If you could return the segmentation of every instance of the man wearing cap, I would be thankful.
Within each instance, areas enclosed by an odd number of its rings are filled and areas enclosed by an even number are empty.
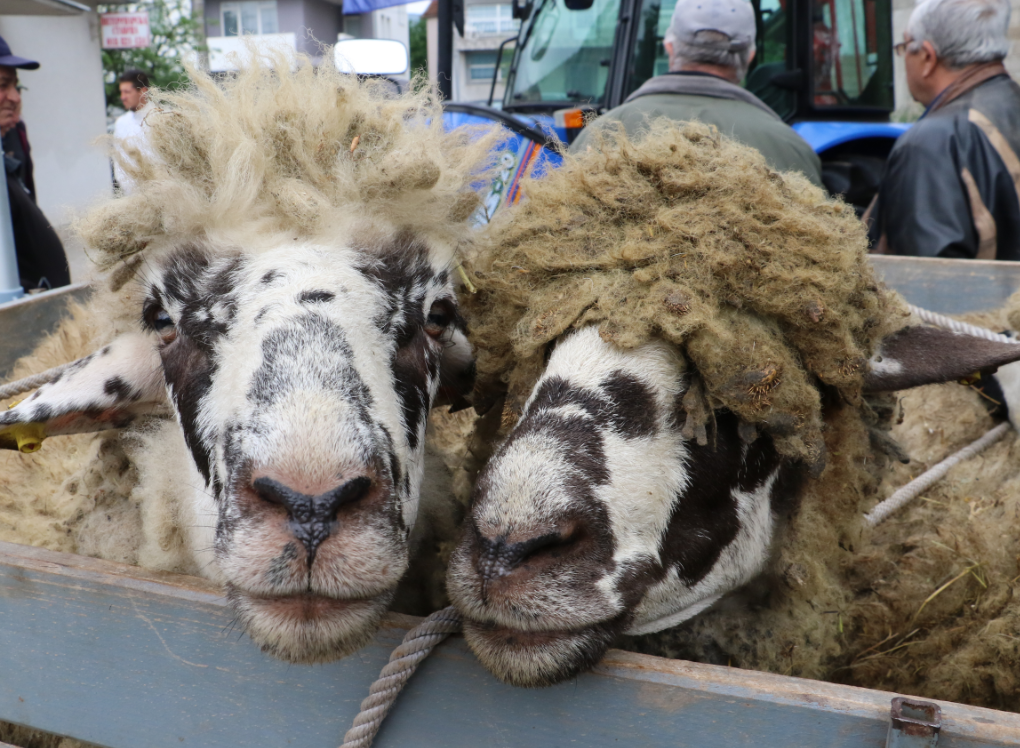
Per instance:
[[[18,77],[18,70],[35,70],[40,67],[38,62],[13,55],[7,42],[0,36],[0,135],[2,139],[7,186],[21,284],[27,290],[68,285],[70,281],[67,259],[58,236],[37,205],[31,152],[25,126],[21,119],[21,88]]]
[[[622,105],[600,117],[592,126],[597,127],[609,122],[620,122],[629,135],[637,134],[654,118],[665,117],[680,122],[697,121],[716,126],[721,133],[762,153],[771,167],[779,171],[799,171],[818,186],[822,186],[820,160],[808,144],[763,102],[740,85],[754,56],[756,31],[754,10],[748,0],[678,0],[664,42],[669,61],[669,72],[650,79],[630,96]],[[571,151],[585,150],[590,140],[588,128],[584,128],[570,147]]]

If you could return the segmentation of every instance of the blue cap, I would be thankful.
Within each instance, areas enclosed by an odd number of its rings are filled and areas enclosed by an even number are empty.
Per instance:
[[[11,53],[11,49],[4,39],[0,36],[0,66],[6,66],[29,70],[34,70],[40,67],[39,62],[16,56]]]

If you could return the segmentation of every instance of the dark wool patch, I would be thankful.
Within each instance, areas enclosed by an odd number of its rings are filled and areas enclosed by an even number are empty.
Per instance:
[[[396,351],[391,364],[394,380],[394,387],[400,403],[407,443],[412,451],[418,448],[420,428],[426,417],[431,403],[429,384],[437,378],[440,354],[436,347],[420,330],[414,340]]]
[[[184,437],[197,468],[209,486],[212,470],[212,445],[203,441],[199,428],[199,419],[205,398],[211,387],[217,367],[212,356],[203,351],[194,340],[182,335],[171,345],[162,349],[161,354],[165,379],[170,388],[179,416]]]
[[[600,383],[600,387],[607,397],[603,415],[614,431],[627,438],[636,438],[653,436],[657,430],[657,402],[650,388],[634,375],[619,371],[609,375]]]
[[[545,409],[573,406],[585,411],[593,420],[589,427],[608,428],[626,438],[636,438],[653,435],[657,431],[656,416],[657,405],[652,391],[637,378],[623,372],[616,372],[603,379],[597,391],[578,386],[561,377],[551,376],[544,379],[535,394],[531,407],[532,412]]]
[[[316,290],[312,291],[305,291],[300,294],[298,298],[299,303],[329,302],[335,298],[335,294],[329,291],[321,290]]]
[[[718,434],[714,445],[702,446],[688,441],[689,457],[685,465],[689,478],[686,489],[675,498],[667,531],[661,545],[662,561],[665,566],[675,568],[680,579],[692,587],[712,569],[724,549],[734,540],[741,526],[737,513],[737,503],[733,493],[739,486],[739,476],[745,466],[737,430],[737,418],[729,413],[721,413],[716,418]]]
[[[610,476],[604,449],[604,440],[589,418],[574,415],[566,416],[545,410],[535,410],[517,427],[506,442],[506,447],[533,434],[540,434],[554,441],[557,449],[571,467],[567,480],[568,486],[568,495],[577,500],[584,500],[594,487],[608,483]]]
[[[310,312],[289,320],[282,326],[268,332],[262,342],[262,362],[252,379],[247,396],[252,403],[264,408],[271,407],[290,393],[298,384],[307,383],[339,394],[350,401],[362,422],[371,423],[370,410],[374,400],[358,372],[352,365],[353,352],[348,343],[343,329],[322,315]]]
[[[133,392],[132,388],[124,379],[119,376],[115,376],[108,379],[104,382],[103,389],[104,393],[115,398],[117,402],[129,401],[133,402],[139,399],[140,394]]]

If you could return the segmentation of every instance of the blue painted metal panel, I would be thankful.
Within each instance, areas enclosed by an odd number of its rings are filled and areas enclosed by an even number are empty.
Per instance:
[[[793,129],[801,135],[818,154],[831,148],[851,141],[872,138],[885,138],[894,140],[909,128],[909,124],[901,123],[822,122],[809,121],[793,123]]]
[[[483,203],[475,217],[475,223],[480,224],[488,222],[503,205],[511,204],[520,198],[519,183],[524,175],[530,172],[540,177],[546,169],[558,167],[562,162],[562,156],[551,150],[520,134],[506,130],[506,138],[497,154],[498,168],[495,178],[487,187],[480,185],[479,190],[484,194]],[[471,113],[446,111],[444,115],[444,125],[449,129],[472,125],[491,125],[493,120]],[[521,120],[528,126],[542,127],[544,122]]]
[[[222,594],[205,581],[0,542],[0,718],[115,748],[235,748],[239,746],[293,746],[303,748],[336,748],[379,671],[414,619],[393,617],[369,646],[342,661],[318,666],[289,665],[272,659],[235,631]],[[416,746],[470,747],[485,746],[615,746],[743,748],[882,748],[889,723],[891,694],[780,676],[611,651],[594,671],[548,689],[519,689],[500,683],[481,667],[460,636],[441,644],[410,681],[378,735],[377,748]],[[940,748],[999,748],[1020,743],[1020,716],[938,701],[944,715]]]

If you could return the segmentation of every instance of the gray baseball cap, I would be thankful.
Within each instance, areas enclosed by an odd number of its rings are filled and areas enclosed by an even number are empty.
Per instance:
[[[702,31],[713,31],[723,34],[729,38],[728,51],[735,52],[742,51],[754,45],[756,36],[755,13],[749,0],[678,0],[674,9],[669,29],[666,33],[666,41],[673,43],[677,41],[698,46],[720,46],[719,44],[697,39],[696,35]]]

